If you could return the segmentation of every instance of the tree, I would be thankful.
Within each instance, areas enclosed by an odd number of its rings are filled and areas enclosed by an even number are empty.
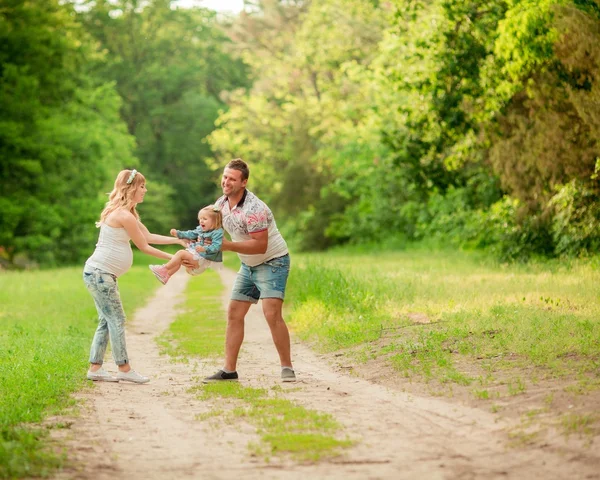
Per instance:
[[[91,69],[101,61],[101,57],[91,41],[74,19],[72,7],[55,0],[43,0],[34,3],[22,0],[4,0],[0,12],[0,96],[0,243],[11,261],[19,254],[46,264],[64,263],[81,260],[93,244],[95,233],[94,222],[102,206],[100,191],[119,168],[136,164],[132,154],[133,143],[118,115],[120,100],[111,84],[97,80]]]
[[[231,42],[218,23],[214,12],[204,9],[174,9],[168,0],[137,1],[132,0],[86,2],[87,9],[82,11],[81,18],[91,33],[109,53],[108,61],[100,71],[105,80],[113,80],[123,100],[122,115],[137,143],[136,155],[140,158],[141,167],[154,181],[154,188],[160,191],[161,203],[151,202],[141,207],[141,213],[153,211],[144,218],[150,228],[163,230],[195,221],[198,208],[214,200],[216,192],[213,174],[205,160],[213,155],[204,139],[212,131],[219,111],[226,106],[221,99],[221,92],[246,86],[246,66],[229,51]]]

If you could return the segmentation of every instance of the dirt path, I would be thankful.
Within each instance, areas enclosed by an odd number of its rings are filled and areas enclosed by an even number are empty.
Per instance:
[[[238,479],[439,479],[514,478],[573,479],[600,478],[600,454],[592,448],[584,450],[550,442],[542,447],[520,449],[508,448],[507,426],[485,411],[449,403],[439,399],[417,397],[337,372],[323,359],[296,342],[292,348],[299,383],[282,385],[288,398],[308,408],[332,414],[356,443],[342,458],[313,465],[299,465],[286,460],[266,464],[247,453],[247,443],[256,439],[253,428],[246,424],[214,426],[194,419],[197,414],[210,411],[215,405],[197,400],[185,390],[198,378],[214,372],[215,363],[174,364],[159,354],[155,339],[173,319],[188,277],[183,273],[176,276],[142,309],[137,312],[129,327],[128,342],[133,367],[153,378],[150,384],[142,385],[100,383],[81,395],[85,405],[80,416],[73,419],[72,428],[62,430],[73,465],[56,476],[56,480],[79,479]],[[259,306],[252,307],[246,323],[246,335],[238,368],[243,384],[256,387],[280,386],[277,356]],[[223,281],[229,288],[235,275],[227,270],[221,273]],[[114,365],[109,363],[106,369],[115,371]]]

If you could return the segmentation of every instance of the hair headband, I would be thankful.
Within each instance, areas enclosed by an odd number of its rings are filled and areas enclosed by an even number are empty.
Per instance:
[[[137,173],[138,173],[136,169],[133,169],[126,183],[128,185],[132,183]]]

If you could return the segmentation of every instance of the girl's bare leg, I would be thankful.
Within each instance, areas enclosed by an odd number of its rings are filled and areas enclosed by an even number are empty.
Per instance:
[[[174,275],[179,269],[184,261],[188,264],[189,263],[198,266],[198,262],[194,258],[192,254],[186,250],[180,250],[164,265],[166,268],[169,276]]]

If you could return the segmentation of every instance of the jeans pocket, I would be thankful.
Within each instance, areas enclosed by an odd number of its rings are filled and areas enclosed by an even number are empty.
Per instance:
[[[105,293],[110,292],[116,289],[116,279],[114,275],[107,273],[103,272],[99,272],[97,277],[97,281],[98,289]]]

